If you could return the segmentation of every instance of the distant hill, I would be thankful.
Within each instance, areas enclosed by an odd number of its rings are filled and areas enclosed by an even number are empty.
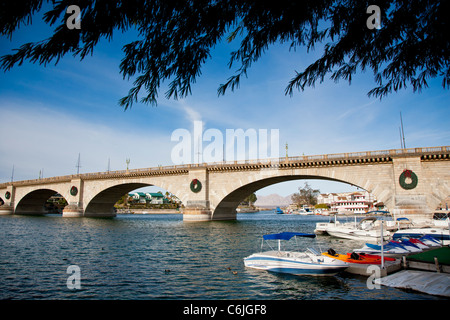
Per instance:
[[[281,196],[277,194],[271,194],[266,196],[258,195],[257,196],[257,201],[253,204],[257,207],[275,207],[279,206],[282,207],[287,206],[292,203],[291,198],[292,194],[285,197]]]

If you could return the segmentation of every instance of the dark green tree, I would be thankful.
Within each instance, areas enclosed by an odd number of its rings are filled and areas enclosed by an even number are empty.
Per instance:
[[[286,94],[292,95],[296,89],[302,90],[324,80],[327,75],[334,81],[345,80],[351,83],[352,77],[358,70],[372,70],[376,86],[368,92],[369,96],[383,97],[410,84],[415,92],[427,87],[427,80],[438,77],[442,79],[442,86],[448,90],[450,82],[449,17],[450,0],[308,0],[301,1],[221,0],[63,0],[59,1],[48,1],[50,8],[44,15],[45,22],[55,28],[51,38],[24,44],[13,53],[5,55],[0,59],[0,67],[5,70],[21,64],[26,60],[45,65],[69,54],[83,58],[92,53],[101,38],[111,39],[114,33],[132,29],[137,30],[138,36],[123,47],[124,57],[119,67],[124,79],[134,78],[134,83],[127,96],[118,102],[126,109],[136,102],[156,104],[160,87],[163,81],[170,81],[166,97],[178,98],[190,94],[192,85],[201,73],[201,68],[211,56],[211,50],[219,41],[240,39],[240,47],[230,55],[229,68],[235,68],[235,74],[218,87],[218,95],[237,88],[250,67],[274,44],[287,42],[292,50],[305,46],[309,51],[319,44],[323,44],[323,55],[303,70],[295,73],[286,88]],[[10,37],[22,25],[31,24],[33,15],[43,9],[44,0],[14,0],[0,3],[1,34]],[[81,11],[81,29],[69,29],[66,24],[71,15],[65,12],[70,5],[78,5]],[[381,29],[371,29],[367,27],[367,20],[372,18],[366,9],[371,5],[377,5],[381,14]]]

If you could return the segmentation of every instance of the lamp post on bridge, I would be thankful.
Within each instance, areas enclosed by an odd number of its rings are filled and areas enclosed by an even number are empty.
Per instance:
[[[285,146],[286,152],[285,161],[288,162],[288,144],[287,141]]]

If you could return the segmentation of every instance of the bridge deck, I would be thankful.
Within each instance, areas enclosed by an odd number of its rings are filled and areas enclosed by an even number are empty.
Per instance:
[[[391,162],[392,158],[414,156],[420,156],[422,161],[441,160],[450,160],[450,146],[442,146],[440,147],[434,147],[384,150],[347,153],[301,156],[248,160],[226,161],[211,163],[189,164],[179,165],[163,166],[135,169],[88,173],[60,176],[47,178],[17,181],[1,183],[0,188],[5,188],[10,185],[16,186],[52,183],[70,181],[74,179],[92,180],[136,176],[154,176],[177,174],[188,174],[190,169],[201,168],[206,168],[211,171],[232,170],[249,170],[261,168],[279,167],[279,168],[302,167],[329,166],[359,164],[378,162]]]

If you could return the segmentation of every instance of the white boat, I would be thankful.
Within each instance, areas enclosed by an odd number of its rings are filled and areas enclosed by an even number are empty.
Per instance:
[[[427,235],[426,235],[419,238],[417,239],[419,240],[429,247],[432,248],[440,247],[441,245],[441,243],[437,240],[431,236]]]
[[[370,241],[375,243],[381,241],[381,232],[379,228],[374,225],[377,219],[372,217],[362,219],[358,224],[340,224],[330,225],[326,230],[327,233],[332,236],[342,238],[354,240]],[[383,240],[387,240],[390,238],[391,234],[388,230],[383,230]]]
[[[314,231],[315,234],[327,234],[327,232],[328,228],[333,227],[339,225],[339,226],[346,225],[350,225],[349,223],[343,224],[336,219],[337,214],[336,212],[332,215],[334,215],[334,218],[330,218],[329,222],[320,222],[316,223],[316,227]]]
[[[300,209],[298,212],[298,214],[303,215],[314,215],[314,212],[312,211],[307,210],[303,209]]]
[[[423,228],[405,229],[399,230],[394,233],[393,238],[394,240],[402,238],[420,238],[427,235],[432,237],[437,240],[443,245],[447,245],[450,244],[450,236],[449,229],[435,227],[433,228]]]
[[[263,243],[260,253],[256,253],[244,258],[244,263],[246,267],[274,272],[294,274],[295,275],[312,275],[316,276],[323,275],[333,275],[347,268],[348,264],[344,261],[324,256],[315,250],[311,248],[304,252],[292,251],[281,251],[281,240],[288,240],[294,237],[305,237],[314,238],[315,234],[309,234],[293,232],[283,232],[281,233],[264,235],[262,240],[278,240],[278,250],[273,250],[262,252]]]
[[[387,243],[383,245],[382,249],[380,245],[369,244],[371,243],[366,243],[364,247],[357,249],[356,249],[352,251],[355,252],[359,254],[362,253],[377,255],[381,255],[381,251],[383,250],[383,255],[389,257],[399,257],[403,255],[407,255],[411,253],[407,249],[400,245],[396,245],[392,243]]]
[[[393,257],[398,257],[415,253],[418,253],[441,246],[440,242],[431,236],[426,235],[419,238],[404,239],[398,239],[399,241],[392,240],[383,244],[383,255]],[[382,250],[381,245],[377,245],[366,243],[364,247],[352,251],[359,253],[373,254],[380,255]]]
[[[405,239],[401,239],[400,241],[391,241],[403,246],[405,249],[412,253],[418,253],[423,251],[424,250],[420,248],[419,245],[415,244],[410,241]]]

